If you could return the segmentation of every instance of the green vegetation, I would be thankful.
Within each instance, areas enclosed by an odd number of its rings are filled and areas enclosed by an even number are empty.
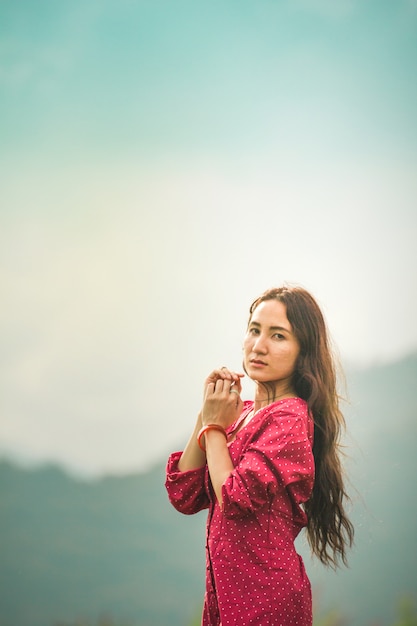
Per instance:
[[[398,611],[399,615],[399,619],[392,626],[417,626],[417,615],[416,611],[415,604],[412,599],[408,596],[404,596],[399,603]]]

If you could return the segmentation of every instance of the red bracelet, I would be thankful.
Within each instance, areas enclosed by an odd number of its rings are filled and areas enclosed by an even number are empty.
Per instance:
[[[201,450],[205,452],[207,450],[206,449],[202,444],[201,440],[205,433],[209,430],[216,430],[224,434],[224,435],[227,441],[227,434],[224,428],[221,426],[217,424],[209,424],[207,425],[202,427],[197,436],[197,441],[199,446]]]

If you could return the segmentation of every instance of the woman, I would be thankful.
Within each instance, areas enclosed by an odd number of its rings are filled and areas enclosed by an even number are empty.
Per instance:
[[[345,422],[338,406],[335,371],[323,316],[313,297],[301,287],[283,287],[268,290],[252,303],[244,345],[244,371],[256,384],[254,401],[241,402],[241,374],[224,367],[212,371],[205,383],[204,402],[191,437],[183,452],[173,453],[168,460],[166,486],[171,504],[181,512],[190,515],[208,507],[206,555],[207,559],[206,590],[202,626],[312,626],[311,590],[301,557],[295,552],[294,541],[302,528],[307,526],[307,535],[313,553],[326,565],[336,566],[340,560],[346,564],[346,551],[353,541],[353,528],[344,511],[343,501],[346,496],[339,454],[339,436]]]

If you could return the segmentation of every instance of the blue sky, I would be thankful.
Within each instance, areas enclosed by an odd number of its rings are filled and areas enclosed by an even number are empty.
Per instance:
[[[417,5],[416,1],[354,0],[161,1],[105,0],[21,2],[0,3],[0,218],[1,290],[5,304],[0,313],[2,368],[0,450],[32,460],[56,459],[83,472],[125,471],[145,466],[185,438],[200,404],[202,379],[215,364],[240,368],[241,344],[249,304],[263,289],[286,281],[305,285],[321,303],[343,360],[362,365],[399,358],[417,348],[416,257]]]
[[[414,2],[305,0],[217,2],[111,2],[23,2],[2,2],[2,111],[6,123],[4,149],[15,151],[71,151],[73,159],[81,147],[90,155],[114,150],[125,156],[127,147],[136,153],[184,152],[237,154],[246,149],[275,152],[283,140],[291,142],[298,128],[298,152],[309,147],[320,154],[330,147],[346,155],[365,148],[364,135],[372,145],[404,147],[415,139],[415,104],[416,8]]]

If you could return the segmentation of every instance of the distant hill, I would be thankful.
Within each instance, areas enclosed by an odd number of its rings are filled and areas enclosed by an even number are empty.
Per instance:
[[[0,467],[0,517],[1,521],[0,544],[0,626],[47,626],[66,621],[72,623],[81,616],[95,621],[103,613],[125,620],[127,624],[150,626],[163,625],[184,626],[199,606],[203,590],[202,568],[203,558],[203,518],[180,518],[167,502],[163,488],[164,468],[161,464],[148,474],[118,478],[108,478],[92,483],[77,482],[55,467],[47,467],[31,472],[3,463]]]
[[[94,622],[102,614],[112,615],[117,624],[136,626],[187,626],[200,609],[204,590],[204,513],[191,517],[179,515],[168,504],[164,488],[164,462],[145,474],[87,482],[77,481],[56,467],[45,467],[30,471],[4,461],[0,465],[0,626],[49,626],[71,624],[82,618]],[[352,483],[352,516],[356,526],[356,544],[350,560],[350,568],[334,573],[310,561],[304,541],[299,542],[314,589],[318,613],[334,608],[346,616],[348,626],[392,625],[396,601],[404,592],[417,596],[417,355],[395,363],[347,373],[350,402],[346,409],[350,434],[346,440],[349,471]]]

